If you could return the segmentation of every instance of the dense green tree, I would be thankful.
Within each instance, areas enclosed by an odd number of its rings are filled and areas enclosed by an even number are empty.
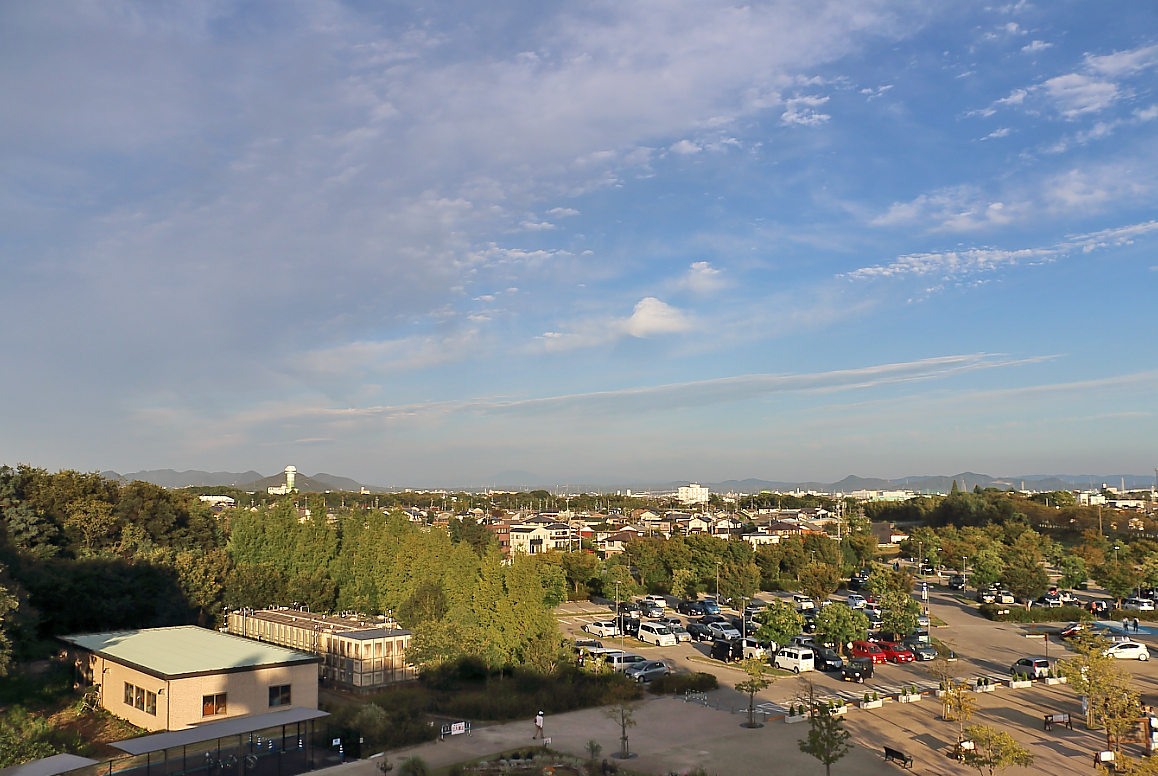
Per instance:
[[[845,652],[849,643],[866,638],[869,627],[869,622],[865,614],[842,603],[832,603],[821,609],[816,618],[816,637],[822,643],[833,643],[839,652]]]
[[[920,607],[916,600],[909,593],[905,593],[895,590],[889,590],[879,597],[883,612],[882,619],[882,630],[902,634],[911,633],[917,626],[917,618],[920,613]]]
[[[805,566],[799,573],[799,585],[801,590],[819,604],[828,598],[839,586],[841,577],[838,567],[824,563],[816,563]]]
[[[768,607],[755,615],[755,620],[760,626],[755,634],[755,638],[761,643],[774,643],[778,648],[789,642],[791,638],[801,632],[803,625],[803,616],[786,602],[781,600],[773,600]]]

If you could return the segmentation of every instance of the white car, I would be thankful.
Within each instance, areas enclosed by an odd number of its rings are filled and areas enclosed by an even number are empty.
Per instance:
[[[1147,661],[1150,657],[1148,649],[1145,645],[1138,642],[1130,641],[1124,641],[1113,644],[1105,650],[1105,655],[1120,659],[1134,659],[1142,661]]]
[[[728,623],[710,623],[708,629],[714,639],[726,639],[728,640],[741,638],[741,633]]]
[[[867,601],[862,595],[855,593],[851,593],[847,596],[846,603],[848,607],[855,609],[862,609],[866,607]]]
[[[817,607],[809,596],[801,594],[793,594],[792,599],[792,604],[797,611],[802,611],[814,609]]]
[[[1124,600],[1122,608],[1125,610],[1148,611],[1155,611],[1154,601],[1149,599],[1132,597]]]
[[[620,635],[620,631],[617,625],[611,621],[596,621],[583,626],[580,630],[602,638],[611,637]]]
[[[997,596],[997,603],[1011,605],[1015,603],[1015,597],[1009,590],[1001,590]]]

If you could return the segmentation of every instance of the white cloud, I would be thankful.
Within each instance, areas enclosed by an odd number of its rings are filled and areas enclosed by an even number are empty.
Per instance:
[[[669,150],[675,153],[683,155],[689,155],[699,153],[702,149],[700,145],[686,139],[683,139],[673,144]]]
[[[1144,70],[1158,65],[1158,44],[1106,55],[1098,56],[1087,54],[1085,60],[1088,69],[1097,73],[1110,77],[1117,77],[1135,74]]]
[[[547,215],[549,215],[557,218],[566,217],[570,217],[579,215],[580,211],[570,208],[560,207],[556,207],[547,211]]]
[[[1051,48],[1054,44],[1038,40],[1034,40],[1029,44],[1022,47],[1021,51],[1025,53],[1036,53]]]
[[[545,231],[557,229],[555,225],[549,222],[544,221],[540,222],[529,221],[525,221],[520,224],[521,229],[528,231]]]
[[[781,121],[786,125],[809,126],[817,126],[829,120],[832,116],[815,111],[815,109],[829,101],[829,96],[802,96],[786,100],[786,110],[781,116]]]
[[[727,285],[722,276],[721,270],[714,268],[708,261],[699,261],[691,264],[687,273],[681,281],[679,285],[697,293],[709,293],[719,290]]]
[[[933,223],[933,231],[961,232],[992,226],[1009,224],[1022,215],[1026,207],[1021,204],[1011,205],[985,197],[981,191],[972,186],[959,186],[920,195],[910,202],[893,203],[886,213],[872,220],[874,226],[893,226],[923,222]]]
[[[983,138],[983,140],[990,139],[994,139],[1006,137],[1010,134],[1011,130],[1010,128],[1006,127],[995,130]]]
[[[632,337],[645,338],[658,335],[683,332],[691,328],[691,322],[685,313],[653,297],[646,297],[636,304],[632,316],[624,322],[623,330]]]
[[[988,248],[978,248],[956,251],[920,253],[901,256],[890,263],[861,268],[839,276],[851,280],[870,280],[891,278],[937,276],[943,279],[957,279],[970,275],[991,272],[1008,266],[1047,263],[1078,251],[1084,253],[1110,246],[1131,244],[1135,239],[1158,231],[1158,221],[1149,221],[1123,227],[1118,227],[1087,234],[1069,236],[1061,242],[1048,246],[1011,250]]]
[[[1067,118],[1074,118],[1086,113],[1101,111],[1114,103],[1122,95],[1116,83],[1101,80],[1082,74],[1073,73],[1046,80],[1042,86],[1061,114]]]

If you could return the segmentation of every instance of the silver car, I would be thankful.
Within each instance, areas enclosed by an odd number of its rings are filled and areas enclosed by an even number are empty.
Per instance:
[[[740,632],[727,623],[717,623],[710,623],[708,627],[713,638],[720,639],[724,639],[728,640],[741,638]]]
[[[647,661],[631,666],[624,671],[624,675],[633,680],[640,683],[647,682],[660,677],[670,675],[670,670],[666,664],[662,661]]]

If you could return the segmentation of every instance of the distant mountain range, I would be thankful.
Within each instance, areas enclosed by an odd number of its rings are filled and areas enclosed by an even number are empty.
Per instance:
[[[1044,491],[1094,488],[1103,484],[1130,489],[1147,488],[1153,483],[1153,477],[1137,475],[1029,475],[1001,478],[970,472],[964,472],[950,476],[913,476],[894,479],[866,478],[851,475],[835,483],[768,481],[754,478],[701,483],[715,493],[806,490],[848,493],[859,490],[910,490],[920,493],[948,493],[954,480],[962,490],[971,490],[976,486]],[[112,471],[101,472],[103,477],[125,483],[138,480],[169,488],[200,486],[227,486],[249,491],[285,484],[284,472],[267,477],[255,471],[235,472],[178,471],[162,469],[135,472],[124,476]],[[521,471],[504,471],[487,480],[483,487],[504,490],[546,489],[555,492],[586,492],[672,490],[690,481],[644,484],[600,485],[591,484],[597,478],[585,477],[566,483]],[[339,491],[357,492],[363,487],[374,492],[386,492],[397,489],[364,485],[353,479],[324,473],[309,476],[299,473],[295,483],[302,492]],[[461,489],[482,490],[477,484]],[[449,491],[461,486],[448,486]]]

